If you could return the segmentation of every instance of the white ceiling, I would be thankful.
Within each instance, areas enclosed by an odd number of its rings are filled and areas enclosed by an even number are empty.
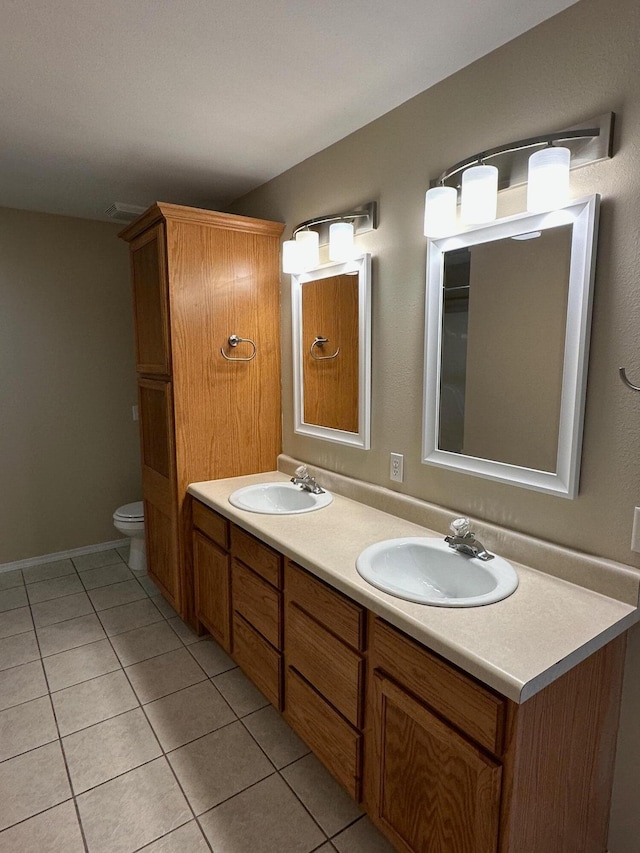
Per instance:
[[[0,205],[101,219],[106,208],[115,201],[146,206],[157,199],[221,209],[236,198],[362,126],[571,4],[573,0],[231,0],[5,0],[0,5]]]

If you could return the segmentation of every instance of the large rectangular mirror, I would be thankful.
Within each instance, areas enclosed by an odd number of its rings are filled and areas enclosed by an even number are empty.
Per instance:
[[[349,262],[326,264],[306,273],[291,275],[292,300],[295,432],[367,449],[370,445],[370,331],[371,309],[370,284],[370,255],[363,255]]]
[[[577,495],[586,381],[599,198],[595,195],[549,213],[516,215],[445,238],[428,241],[423,462],[567,497]]]

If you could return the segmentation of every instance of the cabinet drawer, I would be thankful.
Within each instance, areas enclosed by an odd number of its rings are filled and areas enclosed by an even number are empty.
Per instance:
[[[362,695],[363,685],[362,676],[364,664],[363,658],[352,650],[308,616],[293,603],[289,602],[287,606],[286,631],[287,664],[294,667],[300,673],[339,711],[356,727],[362,727]]]
[[[205,533],[208,537],[222,548],[228,551],[229,545],[229,523],[226,519],[197,500],[193,498],[192,509],[193,526]]]
[[[364,651],[364,628],[367,611],[293,563],[287,559],[286,578],[286,589],[287,597],[348,644],[359,651]]]
[[[282,649],[281,621],[281,594],[254,572],[233,558],[232,563],[232,572],[233,608],[238,612],[274,646],[278,649]]]
[[[291,668],[287,666],[286,677],[286,719],[340,783],[356,801],[360,801],[362,735],[355,730],[305,681]]]
[[[502,753],[507,700],[483,687],[378,618],[374,621],[371,642],[371,663],[373,668],[383,670],[398,680],[439,714],[478,743],[498,755]]]
[[[242,616],[234,612],[233,617],[233,657],[258,688],[277,709],[282,710],[282,655],[272,648],[262,636],[250,626]]]
[[[232,554],[260,575],[279,590],[282,586],[282,557],[279,553],[236,526],[231,524],[231,548]]]

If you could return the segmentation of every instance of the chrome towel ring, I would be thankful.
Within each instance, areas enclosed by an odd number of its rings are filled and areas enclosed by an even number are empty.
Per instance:
[[[220,352],[225,359],[229,361],[237,361],[248,362],[252,360],[256,357],[257,352],[256,343],[252,340],[243,338],[233,333],[228,339],[227,343],[231,348],[235,348],[241,343],[249,343],[252,347],[252,354],[247,357],[231,357],[225,353],[224,347],[221,348]]]
[[[626,374],[626,369],[622,366],[619,370],[619,375],[623,383],[632,390],[640,392],[640,386],[635,385],[631,383]]]
[[[310,347],[310,353],[311,357],[315,360],[328,360],[335,359],[338,355],[340,351],[340,347],[338,347],[334,354],[326,356],[318,356],[314,354],[314,348],[317,347],[322,348],[325,344],[329,342],[329,339],[321,336],[317,336],[312,343]]]

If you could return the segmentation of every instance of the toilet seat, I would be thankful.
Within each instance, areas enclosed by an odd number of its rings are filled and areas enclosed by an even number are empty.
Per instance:
[[[144,507],[142,501],[138,501],[127,504],[120,507],[113,513],[113,519],[125,522],[144,522]]]

